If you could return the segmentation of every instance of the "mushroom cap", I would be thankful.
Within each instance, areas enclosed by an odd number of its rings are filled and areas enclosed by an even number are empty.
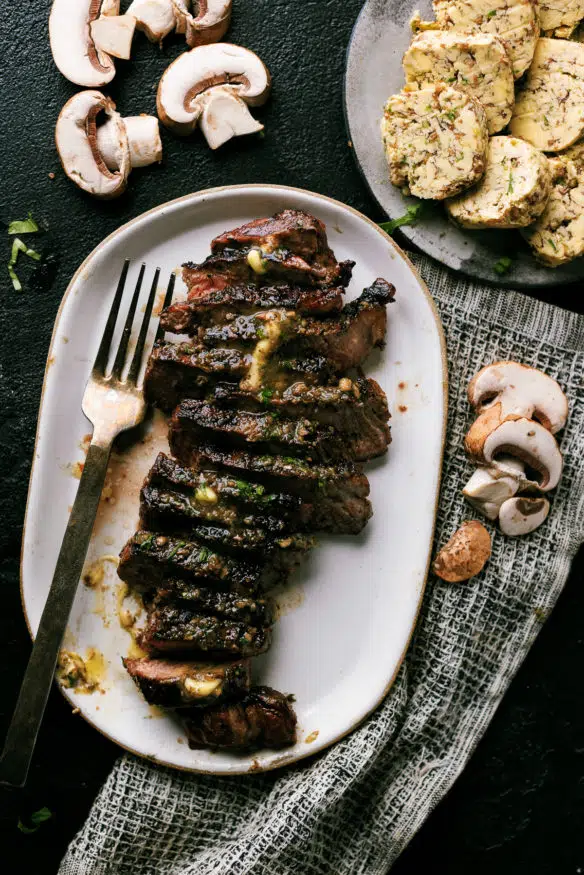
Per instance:
[[[528,485],[536,488],[543,492],[550,491],[556,487],[561,477],[563,466],[563,459],[555,437],[539,423],[525,418],[503,421],[486,436],[483,444],[481,461],[496,468],[498,454],[508,454],[520,459],[537,472],[540,479],[536,481],[527,481]]]
[[[108,55],[97,50],[90,33],[90,23],[100,16],[104,0],[53,0],[49,20],[49,33],[51,49],[55,63],[62,74],[73,83],[90,88],[107,84],[115,77],[115,64]],[[108,6],[108,16],[114,7]]]
[[[269,95],[271,81],[269,72],[257,55],[242,47],[226,43],[199,46],[179,56],[166,70],[160,80],[157,97],[157,107],[159,116],[164,125],[185,136],[192,133],[203,111],[204,105],[202,95],[216,86],[229,84],[235,94],[249,105],[262,105]]]
[[[57,149],[66,175],[78,186],[94,196],[105,199],[114,198],[124,191],[130,168],[130,153],[126,131],[122,118],[115,110],[115,103],[98,91],[86,90],[75,95],[64,105],[57,122],[55,136]],[[119,155],[119,170],[113,171],[108,168],[99,150],[96,121],[98,114],[102,111],[117,124],[116,132],[118,140],[116,148]]]
[[[465,581],[478,574],[483,568],[491,554],[491,538],[486,528],[479,521],[466,521],[462,525],[437,555],[433,566],[436,574],[445,581],[454,583]]]
[[[149,40],[153,42],[161,42],[167,35],[173,31],[176,25],[175,11],[172,0],[133,0],[125,14],[136,17],[138,29],[144,31]]]
[[[545,522],[549,513],[550,507],[549,501],[543,497],[515,497],[504,502],[500,509],[499,520],[501,531],[508,536],[515,537],[529,534]]]
[[[521,418],[536,419],[546,428],[555,434],[565,426],[568,414],[568,400],[557,382],[546,374],[534,368],[510,361],[499,361],[485,367],[469,383],[468,396],[471,404],[480,414],[488,409],[497,409],[500,421],[510,418]]]
[[[196,14],[194,15],[190,12],[191,0],[171,0],[175,11],[177,33],[184,33],[189,46],[193,47],[217,42],[224,36],[230,25],[232,6],[232,0],[195,0]]]

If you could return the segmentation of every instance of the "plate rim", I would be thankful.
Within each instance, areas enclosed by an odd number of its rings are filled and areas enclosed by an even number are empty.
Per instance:
[[[440,441],[439,467],[434,505],[432,511],[432,530],[428,547],[426,565],[416,607],[415,616],[408,636],[391,677],[373,706],[347,729],[327,742],[319,751],[313,752],[308,745],[306,751],[287,759],[285,751],[269,763],[260,767],[235,768],[225,772],[180,765],[147,755],[124,744],[94,723],[90,716],[81,711],[80,716],[104,737],[126,752],[157,765],[192,774],[200,774],[224,777],[263,773],[294,764],[311,756],[319,756],[353,732],[373,714],[386,698],[401,668],[418,622],[430,568],[440,494],[448,417],[448,389],[449,385],[447,351],[444,330],[436,304],[425,282],[416,267],[393,239],[376,223],[357,209],[332,197],[295,186],[267,183],[240,183],[197,190],[165,202],[140,214],[121,225],[99,242],[84,259],[72,276],[64,292],[55,317],[45,368],[38,407],[37,422],[24,516],[19,567],[19,580],[21,607],[31,642],[35,640],[28,615],[24,596],[23,571],[25,540],[29,518],[32,485],[36,466],[41,417],[50,365],[62,312],[78,279],[96,255],[116,237],[127,229],[166,208],[227,191],[238,192],[263,189],[311,196],[348,211],[374,228],[391,246],[395,253],[413,273],[430,308],[439,341],[442,372],[442,398],[443,412]],[[61,685],[54,680],[55,685],[67,703],[74,708]]]
[[[580,256],[583,263],[583,276],[570,278],[558,277],[554,283],[553,269],[540,265],[547,272],[542,275],[542,282],[536,284],[515,280],[511,277],[494,275],[490,277],[477,276],[462,265],[454,267],[423,248],[401,228],[397,228],[398,238],[406,241],[413,250],[424,255],[454,275],[458,274],[468,280],[497,288],[521,291],[538,291],[560,287],[570,287],[582,282],[584,274],[584,256]],[[353,142],[353,137],[349,117],[348,84],[349,63],[357,30],[371,5],[376,0],[364,0],[353,25],[346,49],[342,96],[344,121],[355,165],[371,197],[389,219],[393,218],[377,195],[359,158]]]

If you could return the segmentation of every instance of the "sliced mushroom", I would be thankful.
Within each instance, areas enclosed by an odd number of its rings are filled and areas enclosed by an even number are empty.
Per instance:
[[[167,69],[163,75],[158,88],[157,103],[158,115],[163,123],[179,135],[187,135],[193,132],[204,112],[206,107],[210,105],[209,115],[218,134],[211,136],[211,121],[207,119],[206,126],[211,146],[213,142],[225,142],[225,137],[231,127],[231,137],[240,129],[251,128],[250,119],[244,119],[241,107],[235,105],[231,97],[236,97],[251,107],[263,104],[269,96],[271,81],[269,72],[260,59],[252,51],[226,43],[200,46],[179,56]],[[219,86],[223,86],[217,101],[212,100],[212,91]],[[225,118],[219,118],[219,109],[226,113]]]
[[[133,0],[126,13],[136,18],[137,28],[145,33],[149,40],[153,42],[161,43],[163,39],[175,29],[176,25],[175,9],[172,0]]]
[[[466,449],[471,457],[481,464],[499,469],[498,456],[503,455],[518,458],[538,474],[537,480],[526,478],[526,485],[546,492],[556,488],[562,473],[563,460],[555,437],[539,423],[525,418],[507,420],[492,427],[492,423],[489,419],[491,411],[487,410],[472,426],[465,440]]]
[[[195,16],[191,12],[191,0],[172,0],[176,19],[176,33],[185,34],[188,46],[194,47],[217,42],[222,39],[229,27],[231,18],[232,6],[232,0],[195,0],[194,5],[196,12]]]
[[[121,117],[116,111],[114,102],[98,91],[88,90],[74,95],[64,106],[59,116],[56,127],[56,144],[65,173],[73,182],[85,191],[99,198],[108,199],[119,196],[124,190],[130,170],[130,151],[125,126]],[[118,139],[116,157],[118,164],[118,170],[109,170],[98,148],[97,117],[102,112],[116,124]]]
[[[126,117],[121,120],[124,128],[130,152],[131,169],[145,167],[162,160],[162,146],[159,130],[159,123],[157,117],[146,115],[131,117]],[[111,118],[97,128],[97,143],[99,151],[108,169],[113,170],[119,169],[120,163],[120,153],[123,148],[119,119]]]
[[[502,504],[499,515],[500,530],[507,536],[514,537],[525,535],[531,533],[546,521],[550,508],[550,502],[545,498],[518,497],[510,499]]]
[[[108,18],[119,13],[119,3],[108,0],[53,0],[49,21],[49,32],[51,49],[56,66],[66,78],[79,85],[89,87],[101,86],[110,82],[115,76],[115,67],[112,58],[106,53],[98,49],[91,35],[91,24],[103,14]]]
[[[500,361],[483,368],[471,381],[468,392],[470,403],[480,414],[489,409],[501,422],[509,418],[519,418],[536,419],[546,428],[555,434],[565,426],[568,413],[568,402],[564,393],[556,381],[541,371],[521,364],[509,361]]]
[[[498,518],[500,509],[503,503],[516,494],[519,489],[520,483],[519,477],[508,475],[494,468],[479,468],[474,473],[462,491],[469,504],[489,519],[494,520]],[[519,463],[520,468],[524,467]]]
[[[465,581],[476,575],[481,571],[491,555],[491,538],[485,527],[479,521],[466,521],[462,525],[437,555],[434,564],[434,571],[439,577],[448,582],[460,582]]]
[[[246,135],[263,130],[264,126],[253,118],[246,103],[235,93],[232,86],[218,86],[207,91],[203,99],[203,110],[199,124],[210,148],[214,150],[218,148],[234,136]]]
[[[90,22],[90,35],[97,50],[109,56],[126,60],[130,58],[132,42],[136,25],[136,20],[133,16],[127,15],[116,16],[112,15],[105,15]]]

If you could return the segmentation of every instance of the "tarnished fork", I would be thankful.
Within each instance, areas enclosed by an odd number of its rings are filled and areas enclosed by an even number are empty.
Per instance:
[[[97,355],[82,401],[82,410],[94,428],[78,489],[60,551],[52,582],[0,760],[0,783],[16,786],[24,785],[50,690],[62,641],[82,571],[104,483],[113,442],[119,434],[136,426],[143,421],[147,407],[142,387],[138,384],[160,273],[158,268],[153,280],[135,349],[129,354],[129,344],[145,272],[145,264],[141,267],[111,371],[107,370],[116,325],[124,294],[129,264],[125,261]],[[169,284],[165,303],[171,298],[174,281],[174,274]],[[122,376],[129,362],[127,376]]]

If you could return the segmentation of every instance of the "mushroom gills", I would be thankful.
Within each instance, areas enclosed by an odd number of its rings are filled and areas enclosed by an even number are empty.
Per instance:
[[[539,479],[526,482],[526,486],[534,487],[545,493],[556,487],[561,477],[563,466],[563,459],[556,440],[550,432],[537,422],[522,418],[504,421],[488,435],[484,443],[483,452],[484,461],[495,468],[499,468],[498,458],[501,454],[513,456],[520,459],[537,473]]]
[[[155,116],[141,115],[142,116],[126,117],[121,120],[125,129],[130,155],[131,169],[145,167],[162,160],[162,145],[160,137],[158,120]],[[122,139],[119,133],[119,120],[111,118],[97,128],[97,146],[105,163],[109,170],[119,170],[123,148]]]
[[[97,49],[112,57],[126,60],[130,59],[132,41],[136,25],[136,20],[133,16],[127,15],[116,16],[112,15],[107,15],[91,21],[90,26],[91,37]]]
[[[506,536],[516,537],[528,534],[534,531],[546,521],[550,508],[550,503],[546,498],[522,497],[508,499],[501,507],[499,515],[499,522],[501,530]]]
[[[256,133],[264,129],[264,125],[253,118],[245,102],[228,86],[212,88],[203,96],[202,105],[202,113],[199,123],[201,129],[211,149],[215,150],[232,138],[238,136]]]
[[[90,33],[91,23],[99,18],[105,7],[108,18],[119,11],[119,3],[101,2],[94,0],[53,0],[49,20],[49,32],[52,55],[56,65],[62,74],[70,81],[84,87],[93,88],[105,85],[113,79],[116,73],[114,62],[110,56],[96,47]]]

